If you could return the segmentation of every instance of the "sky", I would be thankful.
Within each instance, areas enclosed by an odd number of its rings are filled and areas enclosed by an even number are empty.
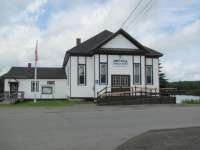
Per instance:
[[[75,45],[75,39],[80,36],[83,41],[106,29],[115,32],[119,29],[124,21],[133,9],[138,4],[138,0],[74,0],[72,1],[64,0],[1,0],[0,10],[0,74],[6,73],[12,66],[26,66],[30,62],[34,65],[34,58],[35,40],[39,41],[38,50],[39,48],[39,66],[44,67],[61,67],[64,57],[66,51]],[[143,44],[164,54],[160,61],[163,67],[162,71],[166,73],[167,78],[171,81],[194,80],[200,80],[200,12],[200,0],[152,0],[152,3],[148,3],[150,0],[143,0],[138,8],[128,21],[122,28]]]

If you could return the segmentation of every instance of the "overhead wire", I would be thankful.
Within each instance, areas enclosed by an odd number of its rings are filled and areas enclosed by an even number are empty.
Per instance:
[[[120,28],[123,28],[125,24],[126,24],[133,14],[133,13],[137,12],[136,11],[143,1],[144,0],[140,0],[137,4],[135,8],[134,6],[134,8],[125,20],[121,25]]]
[[[143,18],[141,17],[145,16],[146,13],[150,11],[149,10],[153,7],[153,2],[155,1],[151,0],[145,5],[147,7],[145,8],[141,11],[140,11],[139,15],[136,16],[133,21],[132,20],[129,26],[128,24],[126,29],[130,29],[129,28],[131,25],[132,27],[137,25],[139,22],[136,22],[139,17],[140,18]],[[133,22],[135,22],[137,23],[133,24]]]

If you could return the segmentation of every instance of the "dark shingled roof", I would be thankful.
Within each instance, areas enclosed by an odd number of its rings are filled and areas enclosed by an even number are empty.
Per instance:
[[[103,42],[101,41],[104,41],[113,35],[113,33],[107,30],[105,30],[100,33],[87,40],[76,46],[66,52],[63,64],[64,67],[66,65],[70,55],[86,56],[87,55],[94,49],[97,48],[95,47]]]
[[[22,79],[34,79],[34,67],[29,68],[27,67],[12,67],[7,73],[3,75],[3,78],[7,78]],[[64,68],[48,68],[38,67],[37,72],[37,78],[40,79],[66,79],[66,76]]]
[[[69,56],[91,56],[96,53],[101,53],[99,50],[100,47],[105,44],[111,40],[119,34],[121,34],[125,36],[125,37],[139,48],[145,56],[150,57],[161,57],[163,54],[147,47],[143,45],[136,40],[125,31],[122,28],[115,33],[113,33],[107,30],[105,30],[102,32],[87,40],[79,45],[74,47],[66,52],[63,64],[64,67],[66,65],[69,58]],[[130,50],[124,51],[124,50],[120,52],[118,51],[121,55],[123,53],[125,54],[129,53],[130,55]],[[113,51],[112,53],[110,50],[109,54],[114,53],[112,54],[116,54],[117,53]],[[133,54],[135,54],[135,50],[133,50]]]

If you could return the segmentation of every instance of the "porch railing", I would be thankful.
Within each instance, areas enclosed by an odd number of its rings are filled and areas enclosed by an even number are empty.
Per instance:
[[[24,101],[24,92],[22,91],[20,91],[16,93],[5,92],[0,94],[0,101],[2,101],[13,104],[14,103],[18,102],[19,101]]]
[[[160,89],[156,88],[138,87],[137,86],[131,87],[113,87],[107,86],[98,92],[97,93],[97,98],[101,98],[105,96],[122,96],[126,95],[133,96],[166,96],[175,97],[175,90],[177,89],[173,88],[158,88]],[[130,90],[119,92],[112,92],[112,89],[121,89],[119,88],[124,89],[128,89]]]

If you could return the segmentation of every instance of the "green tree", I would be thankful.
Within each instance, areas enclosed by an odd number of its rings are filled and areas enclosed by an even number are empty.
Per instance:
[[[165,73],[162,72],[162,68],[163,68],[161,63],[159,63],[159,80],[160,88],[164,88],[168,87],[168,80],[165,74]]]

